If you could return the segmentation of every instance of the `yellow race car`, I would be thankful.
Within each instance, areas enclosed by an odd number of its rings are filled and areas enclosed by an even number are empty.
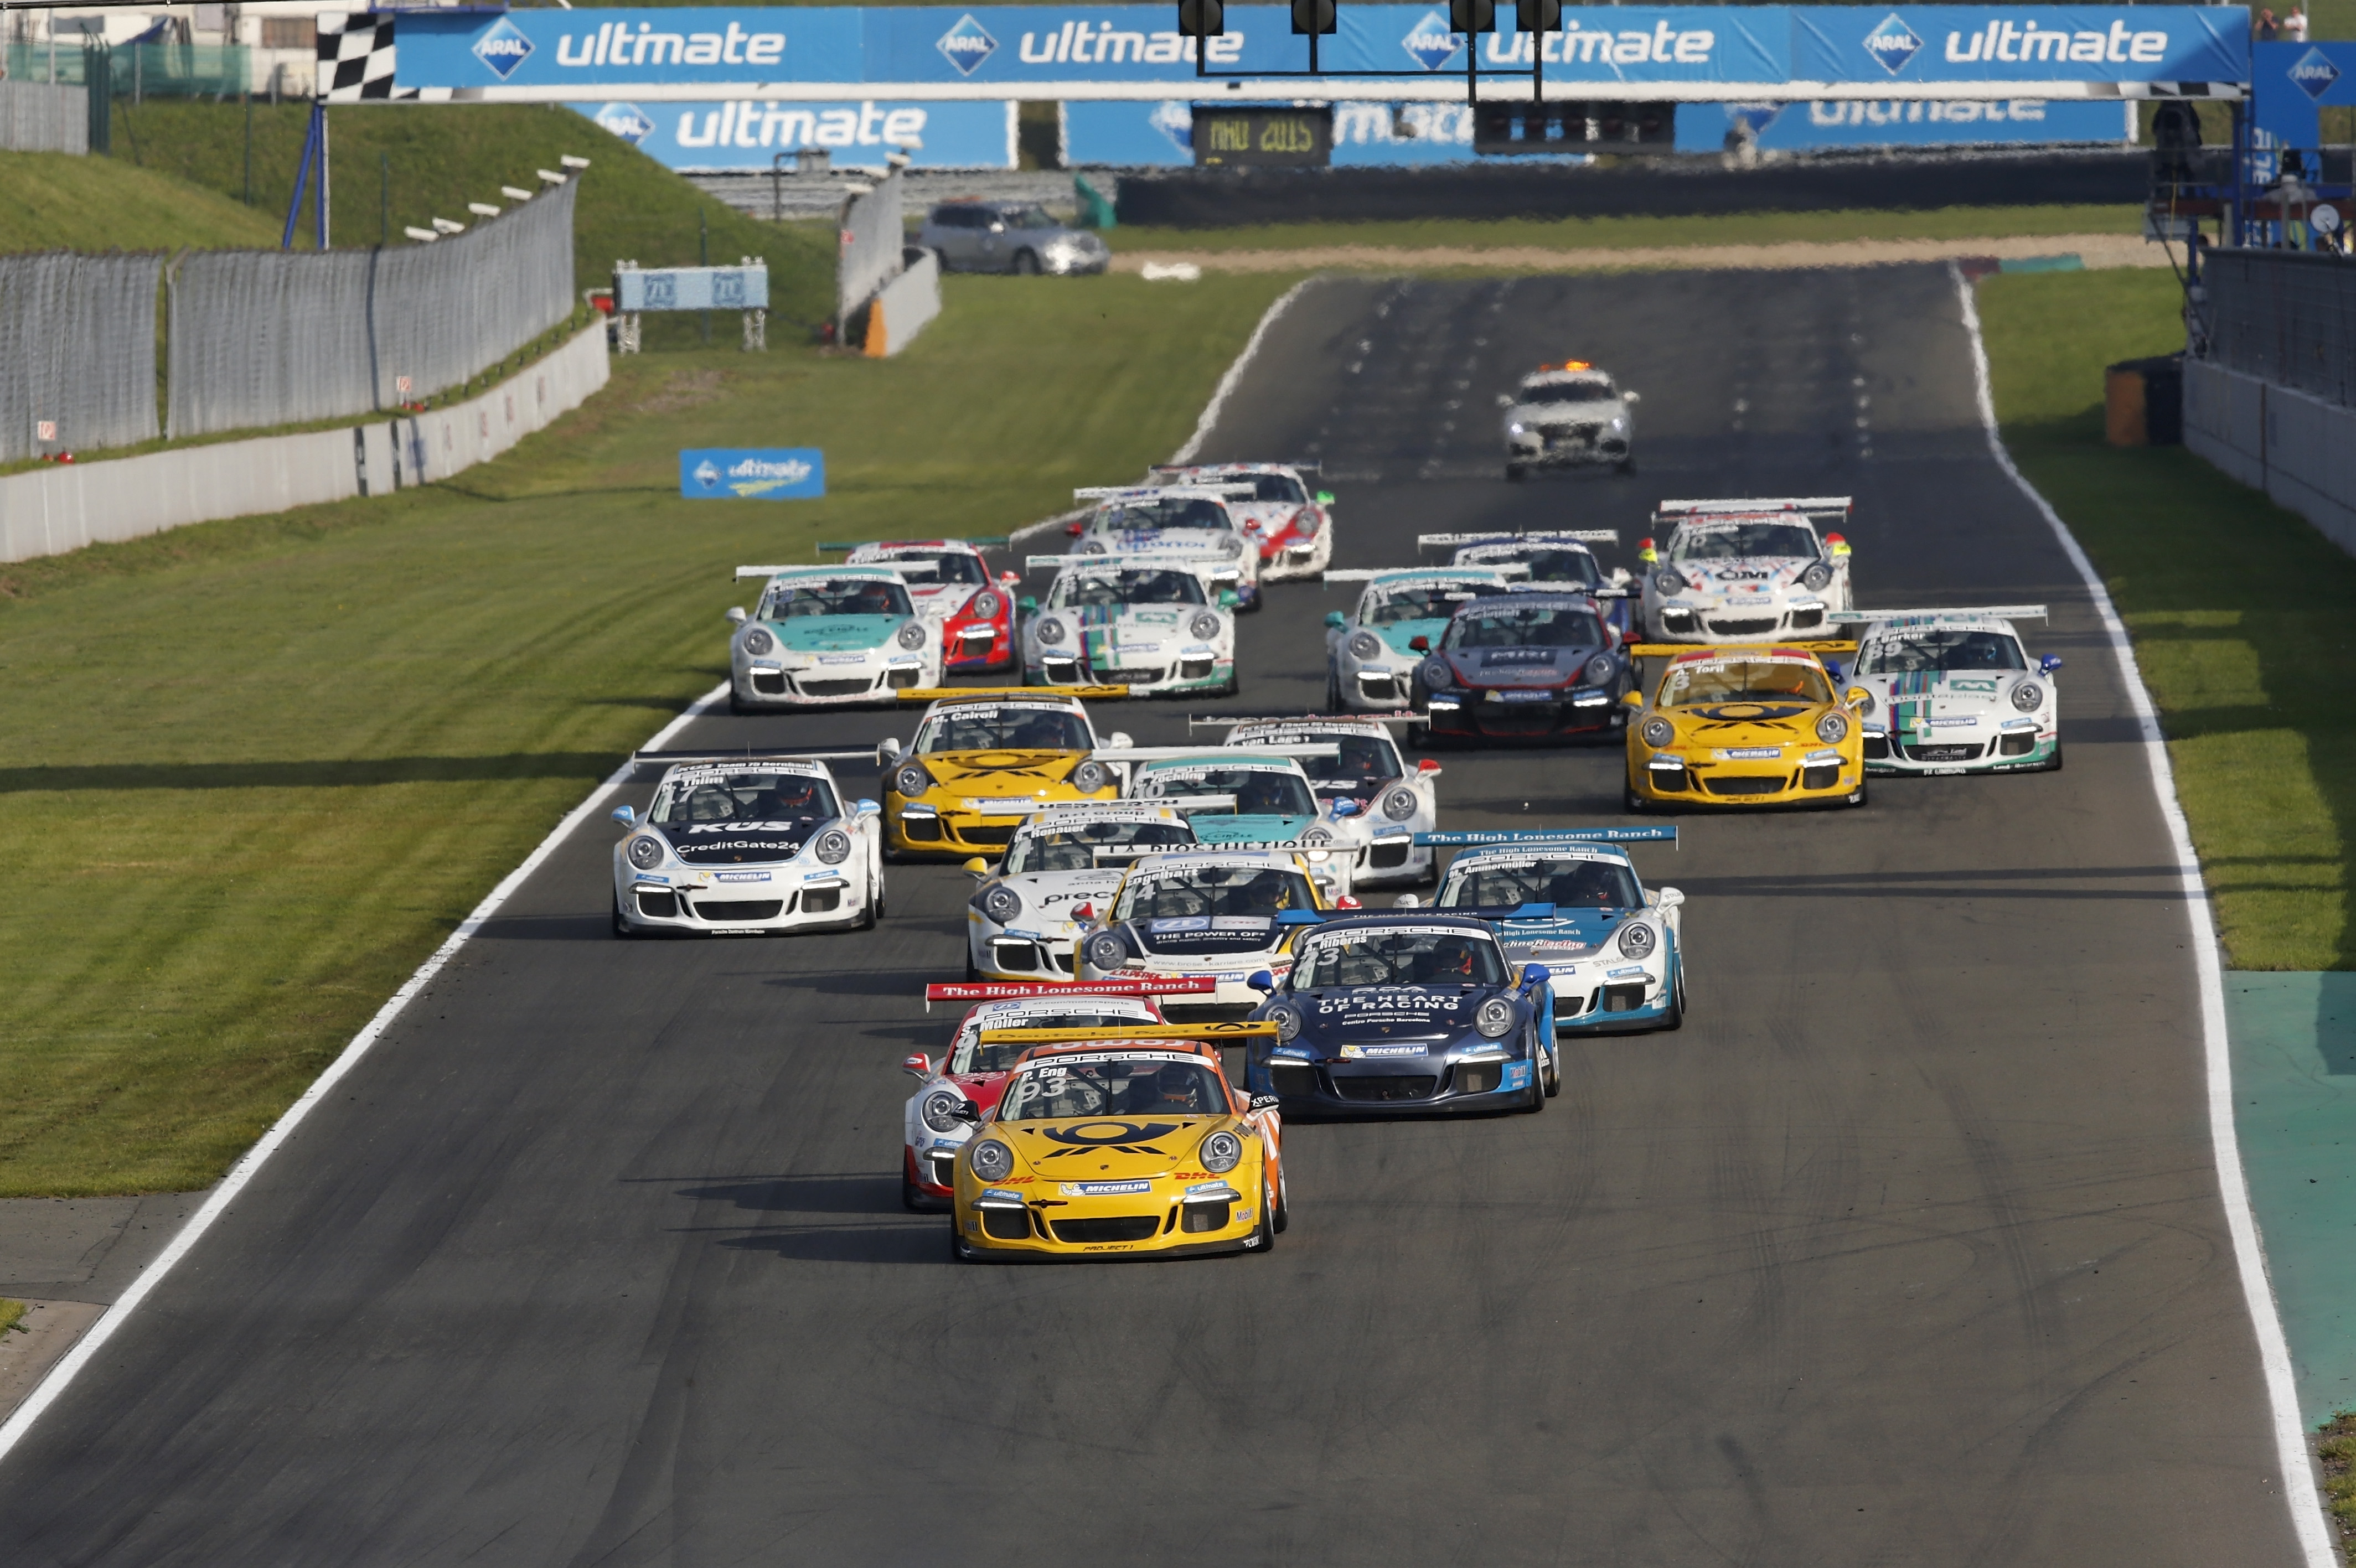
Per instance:
[[[1860,706],[1869,695],[1859,687],[1838,692],[1836,673],[1821,661],[1820,653],[1854,650],[1853,642],[1710,646],[1633,645],[1632,657],[1669,657],[1650,701],[1633,689],[1622,699],[1638,709],[1626,727],[1625,807],[1633,813],[1674,805],[1754,806],[1807,804],[1863,805],[1867,799]]]
[[[982,1046],[1036,1042],[1018,1061],[997,1104],[987,1112],[964,1111],[978,1125],[954,1159],[949,1243],[957,1261],[1181,1255],[1269,1250],[1289,1221],[1280,1152],[1280,1118],[1272,1097],[1255,1103],[1232,1087],[1220,1065],[1219,1047],[1277,1032],[1273,1022],[982,1031]]]
[[[1044,689],[1021,688],[911,689],[901,697],[930,703],[906,752],[889,739],[877,749],[884,784],[883,850],[886,858],[998,856],[1025,817],[1052,802],[1115,799],[1121,782],[1115,769],[1090,757],[1101,743],[1126,748],[1130,737],[1117,733],[1100,743],[1081,698],[1122,698],[1125,686]]]

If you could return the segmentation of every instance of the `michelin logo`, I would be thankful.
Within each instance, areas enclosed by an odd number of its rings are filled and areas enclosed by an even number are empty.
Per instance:
[[[1890,75],[1897,76],[1923,47],[1923,42],[1894,11],[1874,27],[1864,39],[1863,48]]]
[[[1427,71],[1440,70],[1462,45],[1462,36],[1451,31],[1447,16],[1435,9],[1428,12],[1401,41],[1403,48]]]
[[[502,16],[475,41],[471,52],[503,80],[509,79],[525,62],[533,51],[531,41],[508,18]]]
[[[937,47],[961,75],[969,77],[997,50],[997,42],[969,12],[937,41]]]

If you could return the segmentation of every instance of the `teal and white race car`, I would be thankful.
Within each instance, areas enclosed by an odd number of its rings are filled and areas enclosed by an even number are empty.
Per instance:
[[[1161,555],[1030,556],[1030,569],[1052,568],[1057,573],[1043,604],[1027,597],[1020,603],[1018,635],[1025,686],[1124,686],[1136,696],[1187,692],[1223,694],[1236,690],[1234,592],[1208,586],[1203,562]]]
[[[1861,709],[1865,767],[1872,774],[1951,774],[2059,770],[2062,764],[2055,673],[2063,663],[2058,656],[2045,655],[2032,666],[2012,623],[2046,617],[2044,606],[2019,605],[1965,609],[1857,612],[1845,618],[1868,623],[1848,683],[1869,693]]]
[[[731,709],[739,713],[895,700],[893,694],[902,689],[937,687],[941,681],[941,636],[918,613],[898,571],[882,567],[743,566],[735,577],[767,579],[755,613],[731,608]]]
[[[1334,714],[1398,711],[1409,708],[1413,674],[1447,626],[1455,608],[1472,598],[1508,592],[1513,579],[1526,575],[1526,568],[1449,567],[1421,569],[1329,571],[1322,575],[1324,582],[1362,581],[1365,584],[1354,614],[1334,611],[1325,616],[1328,676],[1326,711]]]
[[[1268,849],[1297,853],[1329,901],[1350,895],[1363,836],[1346,822],[1358,809],[1353,801],[1321,802],[1295,749],[1257,752],[1245,748],[1137,748],[1098,752],[1097,759],[1130,768],[1123,798],[1172,805],[1188,818],[1197,840],[1205,848]]]

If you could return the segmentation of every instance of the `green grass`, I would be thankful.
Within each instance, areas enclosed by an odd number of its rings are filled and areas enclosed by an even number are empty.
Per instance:
[[[186,1190],[217,1179],[488,889],[631,747],[724,673],[724,607],[743,598],[729,571],[740,560],[810,559],[818,538],[1003,531],[1066,507],[1071,485],[1129,476],[1173,451],[1284,277],[1210,278],[1181,291],[1116,276],[1043,288],[1025,280],[949,279],[947,313],[905,356],[885,362],[808,352],[676,354],[616,360],[615,383],[573,416],[454,483],[380,499],[208,525],[0,569],[0,770],[15,869],[71,906],[70,920],[21,899],[1,912],[0,1196]],[[689,502],[677,497],[676,449],[688,444],[816,444],[828,452],[830,497],[815,503]],[[123,629],[124,604],[172,605],[171,657]]]
[[[0,152],[0,253],[64,249],[84,251],[156,251],[181,247],[231,248],[275,244],[278,230],[266,216],[237,201],[171,176],[106,159],[52,154]]]
[[[2301,519],[2179,447],[2117,449],[2104,445],[2101,403],[2105,363],[2180,348],[2179,294],[2169,273],[2109,272],[1999,275],[1978,289],[2004,436],[2023,470],[2062,514],[2100,570],[2133,635],[2145,678],[2161,712],[2178,785],[2233,967],[2309,971],[2356,966],[2356,923],[2350,920],[2350,848],[2356,843],[2356,714],[2347,699],[2356,640],[2345,608],[2356,593],[2356,562]]]
[[[1922,210],[1847,210],[1754,213],[1741,216],[1644,217],[1308,223],[1201,229],[1123,225],[1108,236],[1118,250],[1238,251],[1352,245],[1396,247],[1532,247],[1564,250],[1908,239],[1939,240],[2010,235],[2133,233],[2140,229],[2141,208],[2107,206],[2056,206],[2011,208],[1954,208]]]
[[[22,1320],[28,1309],[27,1303],[6,1298],[0,1298],[0,1332],[17,1330],[22,1331]]]
[[[2356,1531],[2356,1412],[2340,1412],[2315,1434],[2315,1449],[2323,1476],[2326,1506],[2343,1538]]]

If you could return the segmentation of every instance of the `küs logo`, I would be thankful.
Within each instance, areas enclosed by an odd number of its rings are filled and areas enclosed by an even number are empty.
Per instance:
[[[1402,48],[1427,70],[1437,71],[1443,68],[1462,45],[1462,37],[1451,30],[1448,16],[1435,9],[1427,13],[1402,40]]]
[[[635,104],[610,102],[600,107],[593,117],[597,124],[634,146],[637,145],[658,127],[644,111]]]
[[[965,15],[937,41],[937,47],[962,75],[969,77],[997,50],[997,42],[969,13]]]
[[[511,77],[534,50],[530,40],[508,17],[502,16],[474,42],[471,52],[503,80]]]
[[[2319,100],[2336,83],[2341,73],[2335,64],[2320,49],[2311,48],[2289,68],[2289,79],[2313,99]]]
[[[1894,11],[1873,28],[1863,41],[1863,48],[1890,75],[1897,76],[1923,46],[1922,41]]]

